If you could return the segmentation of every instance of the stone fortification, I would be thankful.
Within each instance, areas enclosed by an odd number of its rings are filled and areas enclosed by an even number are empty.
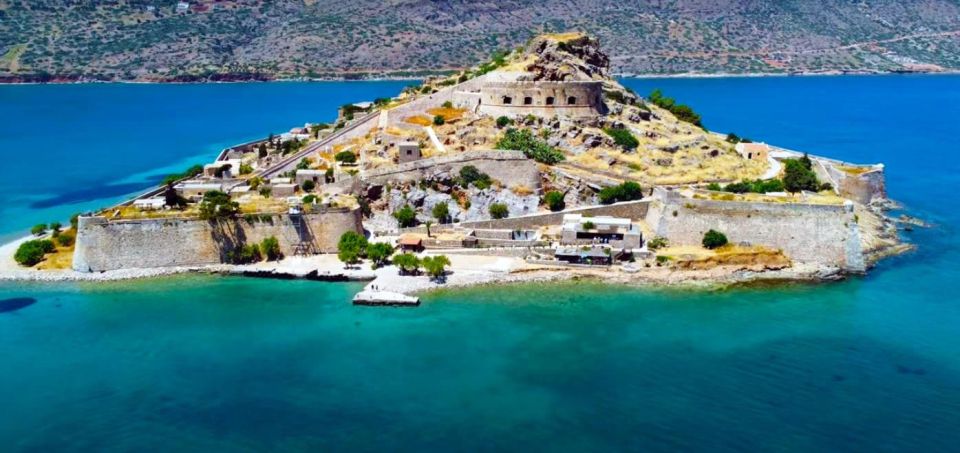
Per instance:
[[[425,159],[373,170],[364,171],[362,177],[363,181],[373,184],[416,182],[426,179],[445,179],[457,177],[461,168],[470,164],[508,187],[521,185],[533,189],[540,188],[540,178],[539,171],[535,162],[527,158],[520,151],[489,150],[465,152],[458,154]]]
[[[886,199],[885,177],[883,165],[877,165],[868,167],[865,171],[851,173],[831,165],[825,167],[832,180],[836,182],[836,187],[837,191],[841,196],[858,202],[864,204],[868,204],[875,199]]]
[[[242,218],[222,220],[213,222],[196,219],[167,219],[111,220],[101,217],[83,217],[79,219],[73,266],[76,271],[92,272],[128,268],[147,268],[215,264],[225,262],[229,252],[240,245],[257,243],[270,236],[277,237],[283,254],[292,255],[301,238],[311,246],[313,252],[335,252],[339,236],[348,231],[362,232],[360,209],[333,208],[321,213],[305,214],[302,217],[306,226],[301,236],[289,215],[264,215],[248,221]]]
[[[852,202],[841,205],[826,205],[790,203],[718,201],[688,198],[673,190],[656,188],[646,218],[655,236],[667,238],[673,245],[692,245],[701,243],[704,233],[711,229],[723,232],[732,243],[747,243],[781,249],[792,260],[835,266],[853,272],[863,272],[865,268],[860,242],[859,229],[854,215]]]
[[[649,200],[637,200],[606,205],[572,209],[559,212],[554,212],[515,217],[503,219],[462,222],[460,226],[466,228],[519,230],[539,228],[543,226],[560,225],[564,215],[574,213],[586,216],[609,216],[642,220],[647,216]]]
[[[478,113],[495,117],[503,116],[512,117],[534,115],[547,118],[555,116],[580,117],[595,116],[605,112],[602,93],[602,83],[598,81],[486,81],[471,87],[458,87],[453,96],[453,103],[462,108],[466,108]]]

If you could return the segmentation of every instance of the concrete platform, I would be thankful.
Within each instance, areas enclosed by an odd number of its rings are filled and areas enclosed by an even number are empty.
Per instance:
[[[417,306],[421,303],[419,297],[413,296],[409,296],[399,293],[383,291],[364,290],[354,296],[353,300],[353,304],[358,305],[383,306]]]

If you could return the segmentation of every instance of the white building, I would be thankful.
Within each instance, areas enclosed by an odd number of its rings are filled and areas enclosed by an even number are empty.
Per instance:
[[[133,206],[141,210],[147,211],[156,210],[160,210],[164,208],[166,202],[164,197],[152,197],[150,198],[137,199],[133,201]]]
[[[631,219],[607,216],[587,217],[580,214],[566,214],[563,218],[563,225],[561,233],[561,244],[567,245],[582,244],[607,244],[614,248],[627,249],[640,249],[642,237],[640,230],[632,223]]]

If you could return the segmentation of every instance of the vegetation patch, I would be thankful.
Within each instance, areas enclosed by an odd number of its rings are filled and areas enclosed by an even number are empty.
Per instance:
[[[544,141],[533,136],[532,132],[528,129],[517,129],[511,128],[506,130],[505,134],[496,144],[496,149],[511,150],[517,150],[523,152],[527,157],[546,164],[551,165],[563,161],[565,157],[561,152]]]
[[[690,123],[703,129],[701,118],[690,106],[683,104],[678,104],[673,98],[665,97],[659,89],[655,89],[650,95],[648,99],[652,103],[670,112],[679,120]]]

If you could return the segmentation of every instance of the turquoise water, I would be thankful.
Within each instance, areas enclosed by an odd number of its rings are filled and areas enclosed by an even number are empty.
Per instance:
[[[886,162],[891,193],[913,212],[937,223],[935,228],[907,233],[919,251],[887,261],[868,276],[828,285],[798,285],[706,292],[632,289],[581,283],[490,287],[430,294],[416,310],[353,307],[346,301],[359,285],[189,276],[110,284],[0,284],[0,299],[31,298],[34,302],[0,303],[0,443],[3,451],[258,451],[395,450],[890,451],[956,451],[960,433],[960,300],[956,297],[958,204],[955,126],[960,118],[960,77],[874,77],[671,80],[633,80],[626,82],[643,93],[656,86],[698,109],[712,128],[851,160]],[[223,89],[271,90],[280,84],[200,86],[190,97],[224,98]],[[292,97],[310,97],[317,84],[283,84]],[[172,103],[179,102],[175,88],[133,86],[114,90],[159,90]],[[30,224],[4,213],[4,229],[13,230]],[[222,139],[215,131],[194,132],[198,144]]]

